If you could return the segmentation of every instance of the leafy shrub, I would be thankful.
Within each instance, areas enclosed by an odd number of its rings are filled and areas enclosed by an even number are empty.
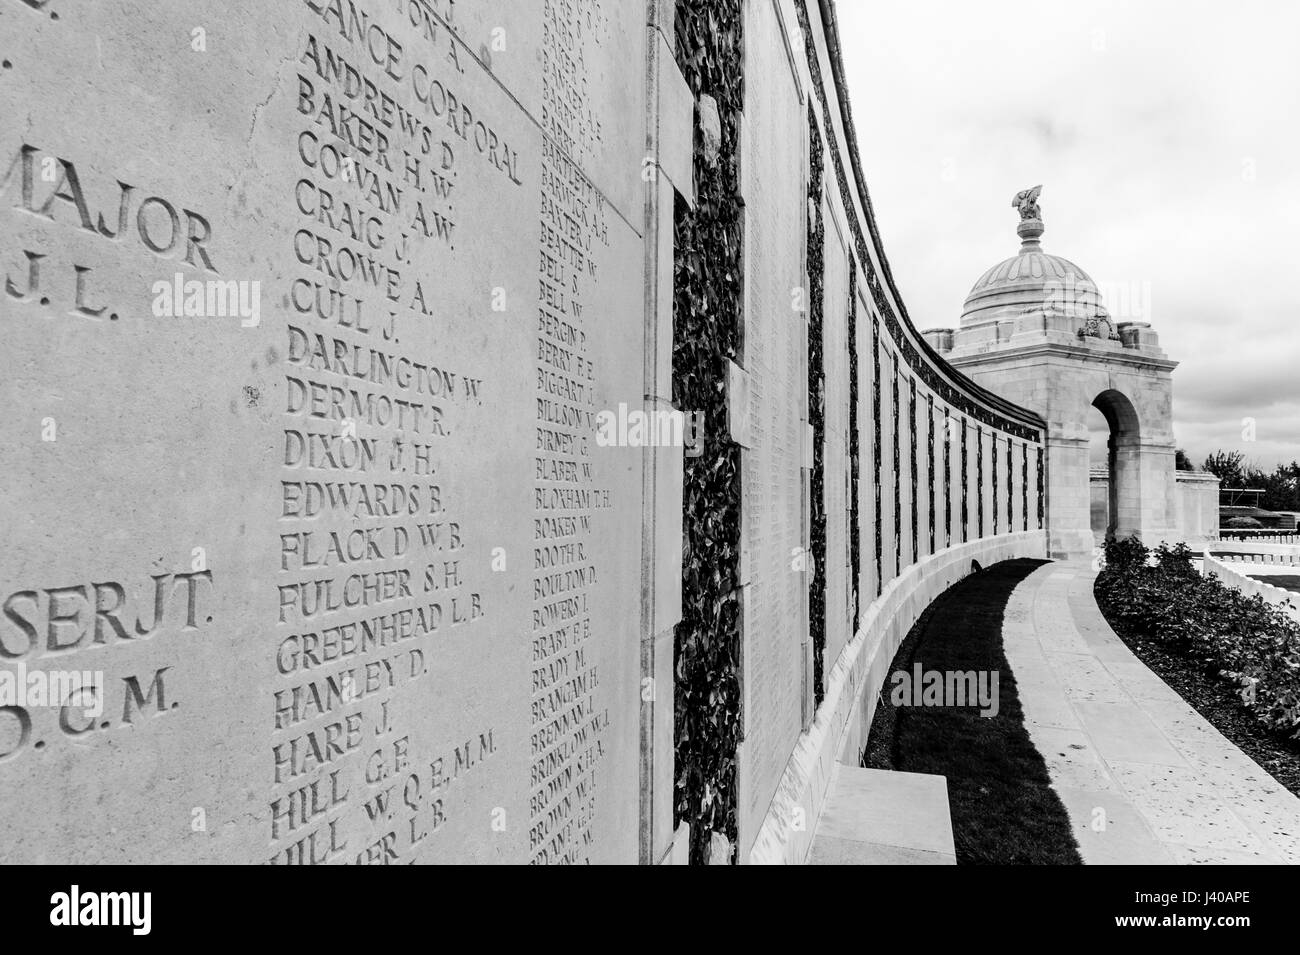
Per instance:
[[[1127,634],[1156,641],[1170,651],[1191,656],[1237,687],[1244,704],[1270,728],[1300,739],[1300,625],[1257,595],[1248,596],[1220,581],[1216,574],[1201,576],[1191,562],[1191,551],[1184,545],[1156,547],[1152,566],[1147,564],[1148,551],[1135,536],[1124,540],[1106,542],[1106,566],[1097,579],[1096,595],[1109,620]]]
[[[1155,557],[1157,566],[1163,573],[1172,578],[1199,579],[1200,575],[1192,561],[1193,553],[1185,543],[1180,542],[1171,547],[1162,542],[1151,554]]]
[[[1121,538],[1107,537],[1104,546],[1105,560],[1108,568],[1125,569],[1146,564],[1149,552],[1137,535],[1133,535],[1127,538]]]
[[[1239,516],[1230,518],[1224,522],[1224,527],[1237,528],[1262,528],[1263,524],[1255,518],[1243,516]]]

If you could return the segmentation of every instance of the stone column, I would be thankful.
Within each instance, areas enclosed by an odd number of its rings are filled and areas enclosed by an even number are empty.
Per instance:
[[[1175,496],[1177,492],[1175,464],[1175,449],[1171,443],[1140,443],[1131,447],[1130,452],[1136,459],[1136,475],[1140,498],[1136,521],[1138,532],[1147,546],[1154,546],[1163,541],[1171,543],[1184,539],[1185,535],[1177,525]]]
[[[1091,556],[1094,546],[1090,518],[1089,437],[1083,424],[1049,422],[1046,448],[1046,514],[1049,556],[1054,559],[1067,559]]]
[[[643,864],[663,862],[684,852],[685,840],[674,840],[673,818],[674,766],[674,630],[682,615],[682,566],[683,448],[651,446],[641,455],[646,539],[642,555],[641,674],[643,683],[640,735],[640,764],[639,859]],[[694,101],[673,56],[674,4],[658,0],[649,7],[647,90],[647,152],[654,158],[657,174],[645,182],[645,355],[644,384],[647,411],[671,413],[673,316],[674,202],[679,193],[694,205],[693,169]]]

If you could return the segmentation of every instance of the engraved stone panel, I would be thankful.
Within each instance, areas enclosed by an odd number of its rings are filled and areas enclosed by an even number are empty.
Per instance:
[[[641,455],[628,423],[641,407],[643,371],[641,210],[644,92],[644,8],[586,0],[224,0],[127,4],[65,4],[57,21],[16,0],[0,0],[0,28],[14,54],[0,90],[1,379],[8,410],[0,429],[4,489],[0,663],[33,671],[98,673],[98,692],[0,713],[0,862],[629,862],[637,860]]]
[[[848,360],[848,298],[849,292],[848,253],[838,217],[833,215],[826,231],[823,334],[826,383],[825,503],[827,516],[826,569],[826,630],[825,671],[829,673],[848,639],[851,610],[849,606],[849,531],[847,520],[849,513],[848,488],[849,471],[848,422],[849,365]]]
[[[877,383],[875,364],[873,360],[872,311],[867,299],[865,281],[857,282],[857,362],[859,374],[857,423],[859,435],[859,513],[861,540],[861,561],[859,581],[859,606],[863,611],[875,597],[877,590],[877,571],[875,557],[875,536],[877,528],[875,458],[877,453],[874,417],[874,390]]]
[[[808,570],[803,535],[803,404],[806,394],[806,312],[798,310],[796,294],[806,286],[802,243],[788,238],[805,234],[806,114],[787,64],[775,8],[767,3],[746,5],[745,37],[750,56],[770,60],[771,68],[752,68],[747,71],[742,173],[745,196],[761,197],[745,206],[745,366],[750,382],[751,448],[743,454],[742,551],[752,577],[747,591],[744,635],[744,684],[748,701],[740,773],[739,824],[743,853],[766,812],[801,727],[801,646],[806,637]],[[775,139],[762,133],[776,127],[790,132]]]

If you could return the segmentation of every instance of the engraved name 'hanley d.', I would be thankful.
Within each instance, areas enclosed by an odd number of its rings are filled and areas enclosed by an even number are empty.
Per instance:
[[[1299,862],[1300,543],[1291,339],[1235,347],[1225,328],[1268,330],[1283,267],[1283,133],[1250,141],[1252,179],[1233,166],[1238,129],[1140,8],[1083,3],[1071,14],[1000,0],[990,8],[800,0],[0,0],[0,862],[11,864],[1006,864]],[[1167,16],[1176,45],[1216,44],[1240,111],[1295,105],[1290,57],[1256,55],[1196,17]],[[1230,284],[1201,263],[1181,186],[1234,242]],[[167,913],[162,895],[126,919],[76,922],[68,912],[119,890],[77,874],[62,925],[146,926]],[[1199,104],[1221,125],[1227,183],[1193,144]],[[1296,16],[1259,12],[1271,53]],[[1029,16],[1042,43],[1014,39]]]

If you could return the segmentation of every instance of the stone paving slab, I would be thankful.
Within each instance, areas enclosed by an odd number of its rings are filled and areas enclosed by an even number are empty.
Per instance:
[[[1031,738],[1047,763],[1052,782],[1067,809],[1084,861],[1089,864],[1300,864],[1300,801],[1229,741],[1130,652],[1106,622],[1091,593],[1095,573],[1087,562],[1045,564],[1022,582],[1012,594],[1004,621],[1004,647],[1015,678]]]
[[[1070,787],[1053,775],[1053,785],[1065,806],[1071,821],[1072,830],[1086,864],[1146,865],[1155,864],[1177,864],[1178,860],[1170,845],[1157,838],[1136,806],[1112,785],[1104,790]]]
[[[1102,757],[1107,760],[1162,765],[1187,766],[1186,759],[1146,713],[1136,699],[1128,702],[1104,702],[1076,701],[1075,706],[1085,729]]]
[[[1062,689],[1052,689],[1042,685],[1031,690],[1020,689],[1019,694],[1026,717],[1026,722],[1048,729],[1081,729],[1081,724]]]
[[[1143,813],[1157,837],[1167,842],[1263,855],[1268,851],[1263,842],[1230,806],[1230,802],[1214,791],[1219,781],[1192,767],[1161,765],[1139,762],[1111,761],[1109,765],[1119,784]]]
[[[1122,688],[1098,658],[1092,654],[1075,652],[1066,653],[1049,651],[1047,656],[1059,684],[1063,686],[1069,699],[1077,703],[1123,703],[1128,699]]]
[[[1046,762],[1054,783],[1076,789],[1095,791],[1113,790],[1115,785],[1105,765],[1091,744],[1091,740],[1082,729],[1065,729],[1043,725],[1033,735],[1035,745],[1043,745],[1041,754]]]

